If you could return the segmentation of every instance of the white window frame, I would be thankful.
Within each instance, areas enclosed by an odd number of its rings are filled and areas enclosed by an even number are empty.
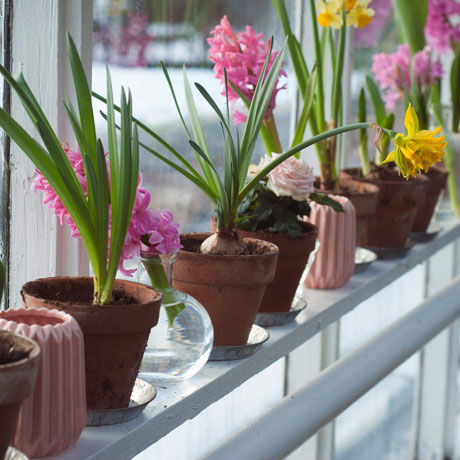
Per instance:
[[[11,33],[11,68],[15,72],[21,65],[27,80],[61,139],[73,140],[73,134],[66,123],[62,101],[66,93],[73,94],[65,46],[65,33],[70,30],[80,52],[89,78],[91,74],[92,0],[4,0],[4,5],[12,10]],[[21,306],[19,293],[22,285],[27,281],[40,277],[60,275],[87,275],[89,270],[88,261],[80,241],[71,238],[66,228],[61,228],[55,216],[42,204],[42,195],[34,190],[34,167],[26,156],[13,143],[9,149],[3,138],[8,167],[2,169],[4,195],[9,222],[3,223],[9,245],[3,252],[7,255],[9,280],[7,304],[11,307]],[[453,455],[453,421],[456,414],[451,403],[455,398],[456,384],[455,380],[458,362],[458,320],[424,349],[421,355],[421,371],[416,418],[417,422],[413,450],[421,457],[427,452],[441,458],[446,455]],[[290,354],[286,366],[286,395],[290,393],[337,359],[338,327],[337,321]],[[427,297],[458,273],[458,248],[456,244],[451,255],[427,264]],[[291,459],[301,458],[330,460],[334,457],[333,424],[323,429],[300,451],[291,455]],[[29,119],[14,94],[11,99],[11,112],[15,119],[35,135]],[[305,35],[310,30],[308,15],[303,1],[297,0],[297,17],[304,18],[299,23],[303,43],[312,43]],[[435,276],[441,265],[446,272],[446,259],[449,265],[450,276],[439,281]],[[436,365],[443,378],[436,381],[429,378]],[[438,409],[434,415],[430,408],[434,401]],[[438,356],[446,356],[442,361]]]

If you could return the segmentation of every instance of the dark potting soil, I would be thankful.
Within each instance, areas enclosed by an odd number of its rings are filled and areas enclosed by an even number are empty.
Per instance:
[[[77,282],[73,281],[64,282],[60,280],[56,280],[56,282],[44,283],[36,283],[28,285],[27,294],[45,300],[56,303],[69,303],[79,305],[89,305],[93,304],[94,297],[93,286],[93,282],[87,282],[83,278]],[[112,294],[112,301],[108,305],[130,305],[139,303],[136,299],[122,291],[118,290],[114,290]]]
[[[201,253],[200,248],[201,244],[207,237],[211,235],[210,233],[193,233],[189,234],[181,234],[181,243],[183,246],[183,251],[195,253]],[[244,242],[246,243],[247,247],[247,255],[260,255],[272,253],[270,247],[266,243],[262,241],[249,238],[244,238]]]
[[[31,349],[26,348],[17,343],[16,339],[8,334],[9,335],[3,334],[0,337],[0,365],[9,364],[23,359],[29,356]]]

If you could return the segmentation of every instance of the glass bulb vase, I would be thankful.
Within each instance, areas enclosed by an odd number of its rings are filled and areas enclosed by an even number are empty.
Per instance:
[[[139,282],[151,285],[163,293],[163,301],[160,311],[158,324],[151,331],[140,369],[140,377],[155,382],[175,382],[187,379],[198,373],[207,361],[213,345],[213,329],[209,315],[202,305],[194,298],[187,294],[171,288],[170,282],[172,270],[172,263],[177,259],[178,253],[173,253],[165,255],[153,255],[149,253],[142,252],[139,270]]]

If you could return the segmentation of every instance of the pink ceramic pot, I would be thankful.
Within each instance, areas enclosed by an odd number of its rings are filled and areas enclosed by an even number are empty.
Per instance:
[[[60,311],[34,308],[26,309],[20,308],[0,312],[0,329],[5,329],[35,340],[40,345],[41,351],[38,367],[38,373],[34,392],[24,402],[20,411],[17,428],[11,444],[30,457],[41,457],[55,455],[68,449],[77,441],[86,423],[86,397],[83,335],[76,321],[69,315]]]
[[[337,212],[327,206],[323,206],[314,202],[310,203],[311,207],[311,214],[307,220],[319,228],[318,239],[320,245],[304,284],[309,288],[330,289],[341,287],[349,281],[354,272],[354,264],[356,241],[356,214],[354,206],[348,198],[336,195],[329,195],[335,200],[341,203],[345,212]]]

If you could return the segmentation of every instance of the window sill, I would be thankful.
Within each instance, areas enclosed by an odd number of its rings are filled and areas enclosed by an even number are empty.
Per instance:
[[[189,419],[193,418],[207,407],[227,394],[247,380],[279,359],[286,355],[350,311],[356,306],[428,258],[439,250],[460,237],[460,221],[442,222],[444,229],[432,242],[416,245],[405,258],[391,261],[376,261],[363,273],[355,275],[345,287],[334,290],[303,290],[309,306],[300,314],[295,323],[270,329],[270,338],[254,356],[240,361],[226,362],[209,362],[198,375],[188,381],[157,388],[158,393],[155,399],[137,419],[123,424],[104,427],[89,427],[85,429],[79,441],[69,452],[50,458],[57,460],[106,460],[127,459],[132,458]]]

